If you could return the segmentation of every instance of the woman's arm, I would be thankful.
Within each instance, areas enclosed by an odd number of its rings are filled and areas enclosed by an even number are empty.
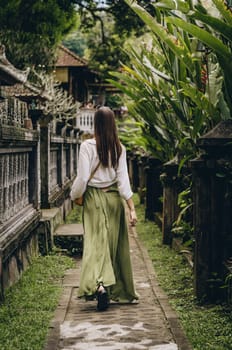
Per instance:
[[[126,154],[126,150],[124,146],[122,146],[122,152],[120,156],[118,165],[116,170],[117,182],[119,192],[122,198],[124,198],[127,202],[127,199],[132,197],[133,193],[131,189],[128,172]]]
[[[79,157],[78,162],[78,166],[77,170],[78,174],[73,183],[70,194],[72,200],[74,200],[82,196],[86,189],[87,184],[90,176],[90,158],[88,152],[87,146],[86,146],[85,142],[83,142],[80,147]]]
[[[131,197],[126,201],[129,209],[129,220],[131,225],[134,226],[136,225],[137,221],[137,217],[135,209],[134,204],[132,197]]]
[[[129,210],[129,220],[131,225],[134,227],[137,222],[137,217],[132,197],[133,193],[131,189],[128,172],[126,156],[126,150],[124,146],[123,145],[122,153],[120,157],[118,167],[116,173],[117,171],[117,180],[119,192],[122,197],[126,200]]]

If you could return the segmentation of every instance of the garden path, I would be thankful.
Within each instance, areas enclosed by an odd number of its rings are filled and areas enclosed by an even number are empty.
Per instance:
[[[125,350],[191,350],[189,343],[181,327],[177,316],[170,306],[166,295],[160,287],[158,283],[152,263],[146,251],[138,237],[134,227],[130,227],[129,232],[131,256],[136,289],[140,296],[139,304],[124,304],[112,303],[107,311],[99,313],[96,309],[96,301],[86,301],[77,298],[77,294],[81,263],[81,259],[77,259],[77,266],[66,273],[63,283],[63,293],[53,319],[44,350]]]

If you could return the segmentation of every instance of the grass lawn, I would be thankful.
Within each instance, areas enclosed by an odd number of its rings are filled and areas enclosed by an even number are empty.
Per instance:
[[[0,307],[0,350],[39,350],[43,349],[50,321],[52,318],[58,302],[62,289],[61,284],[61,280],[65,272],[69,268],[74,267],[74,262],[71,258],[54,253],[47,256],[38,256],[24,273],[19,282],[12,287],[8,289],[4,303]]]
[[[194,296],[193,289],[193,276],[192,271],[182,256],[168,247],[163,245],[161,239],[161,233],[158,227],[152,222],[144,220],[144,207],[139,204],[138,196],[135,196],[135,201],[137,213],[139,221],[136,229],[139,237],[146,248],[152,260],[159,281],[163,289],[169,297],[170,303],[177,313],[187,336],[192,344],[194,350],[232,350],[232,308],[225,305],[208,305],[203,306],[198,303]]]

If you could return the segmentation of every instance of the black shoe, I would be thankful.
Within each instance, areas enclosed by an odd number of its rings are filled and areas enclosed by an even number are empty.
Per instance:
[[[104,288],[98,288],[97,295],[97,302],[98,300],[97,307],[98,311],[105,311],[108,307],[109,306],[108,301],[108,297],[107,292],[103,285],[102,284],[100,285]]]

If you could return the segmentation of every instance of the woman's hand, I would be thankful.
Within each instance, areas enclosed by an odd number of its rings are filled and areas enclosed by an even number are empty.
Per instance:
[[[135,226],[137,222],[137,217],[135,209],[134,204],[132,197],[130,197],[127,201],[127,203],[129,211],[129,221],[131,225],[131,226]]]
[[[129,212],[129,221],[131,225],[131,226],[135,226],[137,222],[137,217],[135,209],[130,209]]]

